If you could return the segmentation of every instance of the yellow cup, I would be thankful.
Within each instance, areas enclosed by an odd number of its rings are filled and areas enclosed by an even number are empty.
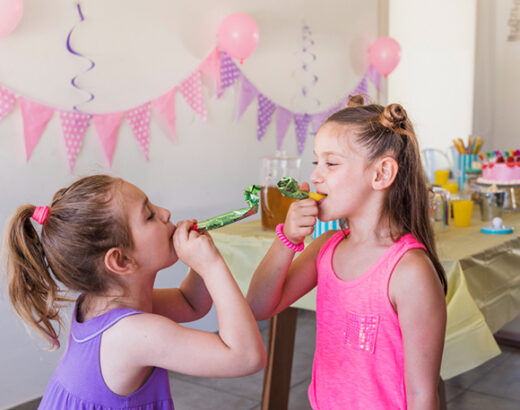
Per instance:
[[[453,200],[452,203],[453,210],[454,222],[455,227],[465,227],[470,226],[472,214],[473,206],[473,200]]]
[[[442,185],[442,188],[447,190],[448,191],[452,194],[454,194],[458,192],[458,184],[456,183],[447,183]]]
[[[435,184],[441,186],[447,184],[449,176],[449,170],[436,170],[435,173]]]

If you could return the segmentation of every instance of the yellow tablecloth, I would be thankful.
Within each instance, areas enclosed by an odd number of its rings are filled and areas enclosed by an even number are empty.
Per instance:
[[[515,227],[515,233],[507,235],[488,235],[480,233],[480,228],[485,224],[474,218],[470,227],[464,228],[449,227],[436,231],[436,241],[440,258],[447,274],[448,282],[447,307],[448,315],[445,345],[441,371],[444,380],[473,368],[499,354],[500,350],[493,337],[493,333],[520,313],[520,241],[520,214],[504,214],[504,223]],[[261,230],[260,220],[256,219],[227,226],[211,233],[217,246],[228,264],[241,290],[246,293],[254,270],[267,251],[275,237],[274,232]],[[315,310],[316,289],[294,302],[293,307]]]

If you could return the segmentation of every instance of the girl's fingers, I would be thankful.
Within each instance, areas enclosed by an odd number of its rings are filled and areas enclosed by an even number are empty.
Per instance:
[[[310,190],[310,186],[307,182],[303,182],[300,186],[300,190],[302,191],[309,192]]]

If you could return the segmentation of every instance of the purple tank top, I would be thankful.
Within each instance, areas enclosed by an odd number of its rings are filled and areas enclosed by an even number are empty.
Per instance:
[[[143,313],[127,308],[120,308],[112,310],[82,323],[77,321],[77,314],[78,302],[76,302],[73,315],[68,347],[47,387],[38,409],[47,410],[73,410],[77,409],[86,410],[121,409],[144,410],[170,410],[174,408],[170,390],[168,371],[161,368],[155,368],[146,382],[135,392],[127,396],[120,396],[109,390],[102,377],[99,360],[101,336],[108,329],[122,319],[128,316]]]

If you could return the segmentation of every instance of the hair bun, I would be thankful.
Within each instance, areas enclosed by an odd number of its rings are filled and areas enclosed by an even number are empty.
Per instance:
[[[350,95],[349,98],[347,105],[348,108],[354,108],[362,106],[366,105],[365,104],[365,100],[363,95],[361,94],[358,94],[354,95]]]
[[[380,121],[382,125],[389,128],[393,130],[401,128],[403,124],[407,121],[407,114],[405,110],[401,105],[396,103],[392,103],[385,107],[383,112],[381,115],[381,119]]]

